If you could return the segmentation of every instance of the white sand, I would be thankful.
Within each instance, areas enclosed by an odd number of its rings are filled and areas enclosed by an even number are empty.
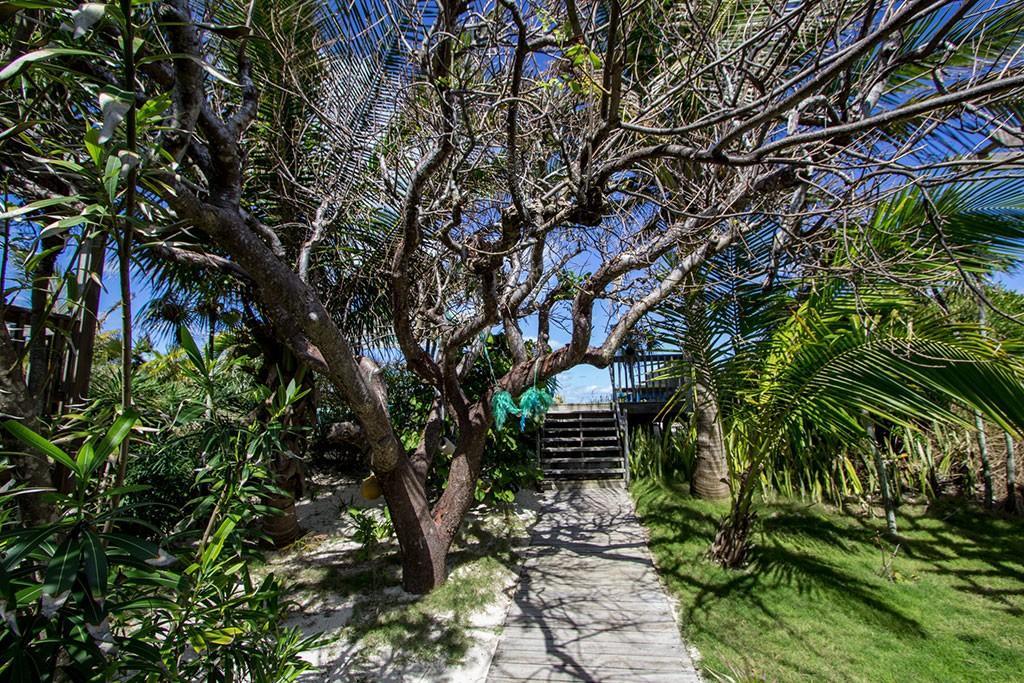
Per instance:
[[[306,636],[323,634],[332,640],[303,656],[317,669],[302,678],[306,681],[386,681],[473,683],[485,680],[518,579],[516,572],[503,566],[496,579],[494,599],[470,616],[467,635],[469,648],[461,662],[453,667],[441,662],[412,661],[402,653],[382,647],[372,650],[359,642],[352,643],[346,630],[358,601],[387,599],[388,604],[416,600],[396,585],[371,594],[345,595],[317,587],[331,569],[346,571],[359,569],[352,556],[360,545],[351,539],[353,524],[346,511],[348,507],[380,507],[380,501],[368,502],[359,497],[359,481],[314,477],[313,489],[320,492],[314,500],[304,500],[297,504],[300,525],[309,532],[293,546],[283,551],[268,553],[268,570],[280,575],[288,586],[297,587],[292,597],[296,605],[286,623],[301,629]],[[531,495],[521,495],[517,526],[525,530],[535,519]],[[499,514],[482,510],[471,513],[471,517],[490,527]],[[526,541],[524,531],[514,539],[514,544]],[[455,569],[455,575],[472,566]]]

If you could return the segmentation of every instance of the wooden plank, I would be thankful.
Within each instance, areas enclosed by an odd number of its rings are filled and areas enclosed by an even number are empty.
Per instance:
[[[672,608],[659,581],[646,545],[646,536],[636,517],[627,493],[622,488],[580,492],[557,492],[542,503],[539,521],[523,564],[520,584],[510,608],[487,680],[491,683],[511,681],[673,681],[683,683],[700,681],[682,641]]]

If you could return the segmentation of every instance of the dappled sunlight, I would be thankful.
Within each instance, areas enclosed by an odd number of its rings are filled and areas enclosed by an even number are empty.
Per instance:
[[[877,519],[836,514],[823,506],[785,503],[758,506],[760,525],[750,566],[738,571],[720,569],[703,556],[728,506],[700,501],[671,486],[640,482],[634,489],[641,518],[651,531],[651,547],[660,572],[679,599],[683,633],[695,641],[709,670],[723,674],[788,679],[904,680],[955,679],[969,671],[971,679],[986,670],[994,680],[1005,679],[1023,662],[1018,645],[1024,637],[1024,627],[1018,618],[1024,602],[1024,574],[1021,563],[1022,522],[976,512],[917,508],[902,510],[899,549],[883,539],[884,525]],[[882,568],[889,561],[891,580]]]

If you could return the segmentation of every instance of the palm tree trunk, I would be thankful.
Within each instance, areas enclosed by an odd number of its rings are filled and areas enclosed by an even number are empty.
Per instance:
[[[295,542],[304,533],[298,521],[295,502],[305,494],[305,477],[301,461],[289,453],[283,453],[277,457],[271,468],[277,485],[281,490],[280,494],[267,497],[263,502],[279,512],[275,515],[267,515],[262,521],[262,530],[269,538],[272,545],[276,548],[283,548]]]
[[[710,382],[706,381],[699,373],[694,388],[694,414],[696,426],[696,443],[697,447],[695,467],[691,483],[691,492],[699,498],[714,500],[726,499],[730,497],[730,493],[728,464],[716,392]]]
[[[889,484],[889,480],[885,463],[877,443],[874,424],[869,424],[867,427],[869,446],[872,452],[873,459],[879,481],[880,491],[886,518],[887,532],[894,537],[898,532],[894,501]]]
[[[986,508],[991,509],[994,504],[993,475],[987,446],[984,422],[980,412],[975,411],[974,415],[981,462],[984,493],[984,501]],[[986,314],[985,303],[979,299],[979,325],[982,336],[986,336]]]
[[[1006,508],[1013,512],[1019,513],[1021,510],[1020,500],[1017,494],[1016,473],[1016,467],[1013,438],[1009,432],[1004,432],[1006,444],[1006,487],[1007,491]]]
[[[306,494],[305,468],[303,458],[307,449],[307,431],[316,426],[318,398],[314,374],[301,365],[297,358],[268,334],[267,330],[255,326],[250,327],[264,356],[263,383],[273,391],[293,381],[306,393],[292,404],[281,419],[284,426],[289,428],[282,437],[282,450],[269,465],[280,493],[264,498],[263,503],[277,510],[278,514],[265,516],[261,522],[262,529],[274,547],[281,548],[289,545],[305,533],[299,523],[295,507],[296,502]],[[269,405],[263,405],[261,420],[269,417]],[[209,342],[212,351],[213,337]],[[216,323],[211,320],[211,327]]]
[[[721,523],[712,544],[707,553],[711,560],[726,568],[740,568],[748,563],[752,545],[750,537],[755,517],[752,507],[752,502],[755,485],[760,471],[760,465],[756,461],[740,477],[739,488],[728,515]]]
[[[14,418],[31,428],[36,428],[37,416],[37,403],[28,391],[23,373],[21,360],[5,326],[0,324],[0,413],[6,418]],[[39,453],[24,453],[24,445],[11,443],[4,435],[3,441],[14,469],[16,481],[30,489],[47,489],[53,487],[48,460]],[[55,512],[53,503],[47,501],[42,493],[28,493],[17,497],[23,526],[30,527],[52,522]]]
[[[693,369],[693,409],[696,431],[696,459],[691,484],[691,492],[699,498],[714,500],[730,498],[729,471],[718,400],[711,362],[711,337],[708,333],[707,311],[702,287],[691,277],[692,291],[687,294],[683,311],[688,332],[683,343]]]
[[[132,409],[133,328],[131,272],[131,259],[133,240],[133,223],[136,206],[136,186],[138,175],[138,165],[132,165],[127,174],[125,190],[124,211],[118,246],[118,263],[122,318],[121,323],[121,410],[123,415]],[[121,0],[121,7],[124,17],[125,27],[122,45],[124,64],[124,86],[126,91],[135,91],[134,30],[131,0]],[[124,438],[119,447],[116,464],[114,487],[119,489],[125,482],[131,438]],[[136,105],[133,99],[126,117],[126,141],[128,152],[137,152]],[[116,508],[121,497],[116,495],[112,499],[112,508]],[[108,530],[112,524],[108,521],[106,526]]]
[[[980,413],[975,410],[975,423],[981,463],[982,475],[984,494],[984,503],[987,508],[992,508],[994,504],[993,475],[987,444],[984,422]]]
[[[82,303],[75,336],[76,354],[75,380],[68,400],[73,404],[79,403],[87,396],[91,379],[92,364],[99,321],[98,319],[101,290],[108,236],[106,231],[101,231],[90,239],[81,260],[79,282],[82,289]]]
[[[50,346],[47,342],[47,321],[50,312],[52,287],[52,280],[56,270],[56,262],[64,240],[59,234],[42,238],[41,245],[41,256],[32,275],[31,309],[30,324],[31,331],[28,343],[28,374],[27,383],[29,395],[33,397],[36,403],[36,415],[44,415],[50,407],[47,403],[49,384],[53,381],[50,370]]]

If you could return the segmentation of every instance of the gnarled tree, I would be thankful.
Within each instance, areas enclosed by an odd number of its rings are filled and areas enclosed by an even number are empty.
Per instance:
[[[257,144],[260,91],[288,85],[288,65],[255,79],[248,28],[222,26],[185,0],[152,3],[151,38],[143,49],[136,99],[170,96],[164,133],[152,139],[162,154],[146,156],[139,174],[166,226],[199,235],[188,253],[220,259],[245,274],[263,314],[296,356],[339,388],[360,423],[401,544],[405,589],[424,593],[444,581],[446,553],[473,498],[496,391],[518,394],[534,382],[581,364],[608,365],[631,329],[706,260],[757,233],[774,230],[776,251],[813,260],[817,240],[844,240],[871,205],[902,184],[932,186],[1005,167],[1019,158],[1020,127],[1010,103],[1024,85],[1018,48],[1019,7],[991,2],[836,0],[647,3],[641,2],[464,3],[450,0],[411,6],[365,3],[361,27],[397,26],[386,46],[399,65],[386,113],[372,133],[339,124],[344,111],[313,96],[301,100],[300,120],[345,138],[352,162],[329,171],[356,177],[319,177],[320,207],[284,218],[264,209],[250,182],[249,153]],[[347,297],[352,279],[379,281],[389,343],[437,396],[418,447],[408,454],[395,435],[377,365],[345,324],[350,305],[365,305],[363,296]],[[516,362],[485,397],[470,401],[461,384],[485,332],[500,327],[506,335]],[[442,431],[442,413],[451,416],[457,436],[447,486],[435,502],[424,487]],[[333,67],[371,56],[357,22],[346,29],[358,48],[340,55],[312,33],[309,48]],[[376,238],[353,251],[345,236],[371,225]],[[562,327],[569,341],[551,349],[552,325]],[[211,77],[210,70],[226,68],[236,85]],[[608,319],[607,329],[595,329],[596,311]]]

